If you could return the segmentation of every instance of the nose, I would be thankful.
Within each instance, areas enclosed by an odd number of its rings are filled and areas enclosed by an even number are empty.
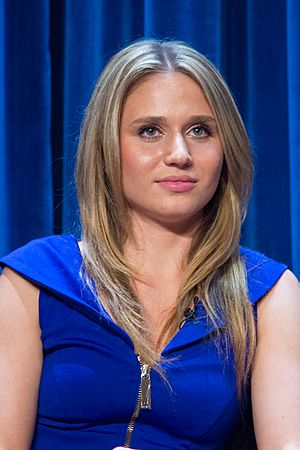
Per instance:
[[[182,135],[177,135],[173,138],[168,141],[167,146],[165,154],[165,161],[166,165],[172,165],[177,166],[182,168],[192,165],[192,157],[188,146],[185,140]]]

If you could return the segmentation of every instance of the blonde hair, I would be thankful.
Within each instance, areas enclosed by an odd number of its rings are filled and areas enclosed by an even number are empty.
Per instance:
[[[252,308],[248,299],[245,269],[239,250],[241,226],[245,216],[251,189],[253,168],[249,142],[241,119],[231,95],[222,77],[211,63],[202,55],[184,43],[172,41],[140,40],[120,51],[108,63],[98,81],[87,109],[79,146],[77,164],[77,186],[83,234],[83,260],[87,275],[93,282],[97,292],[104,296],[112,316],[131,337],[137,350],[144,361],[158,368],[159,356],[149,342],[147,331],[144,324],[142,310],[132,284],[135,274],[124,257],[123,246],[130,233],[130,221],[122,191],[119,140],[120,119],[124,102],[130,90],[139,82],[150,75],[165,72],[181,72],[196,81],[202,89],[215,117],[224,153],[224,163],[218,188],[213,198],[204,208],[204,220],[201,224],[201,233],[195,233],[187,258],[183,281],[178,295],[177,304],[169,318],[164,331],[170,336],[175,334],[187,308],[195,294],[199,294],[209,317],[215,325],[217,334],[219,319],[224,323],[223,331],[228,343],[232,345],[235,357],[238,392],[246,384],[254,355],[256,334]]]

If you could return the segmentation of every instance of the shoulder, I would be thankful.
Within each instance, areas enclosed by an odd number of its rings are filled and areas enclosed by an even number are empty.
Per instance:
[[[10,335],[15,328],[14,324],[18,324],[19,331],[25,336],[24,331],[33,327],[31,331],[35,330],[39,334],[38,308],[39,288],[9,268],[5,268],[0,277],[0,311],[1,335],[3,341],[3,332],[6,336],[9,329],[10,331]]]
[[[14,291],[14,294],[18,293],[19,296],[22,300],[27,298],[30,294],[37,295],[39,289],[35,285],[30,282],[13,270],[8,267],[4,267],[0,277],[0,291],[2,295],[9,290],[10,292]]]
[[[285,264],[276,261],[259,252],[242,247],[241,246],[240,253],[244,263],[247,277],[248,286],[250,301],[254,303],[258,302],[258,331],[264,330],[266,324],[275,320],[280,322],[279,326],[285,322],[285,327],[287,324],[285,320],[300,320],[300,285],[298,280]]]
[[[0,288],[2,307],[8,297],[10,308],[15,303],[37,317],[37,310],[39,291],[41,286],[46,285],[50,280],[55,267],[62,267],[58,260],[62,260],[64,253],[70,253],[70,246],[75,244],[75,238],[72,236],[55,235],[33,240],[18,248],[0,259],[0,264],[3,270],[0,280]]]
[[[67,265],[71,266],[77,263],[81,262],[81,255],[77,240],[73,235],[54,235],[43,238],[33,240],[16,249],[7,255],[0,258],[0,265],[3,267],[7,266],[20,273],[29,275],[31,272],[34,273],[45,272],[45,269],[53,269],[56,267],[62,268],[62,266]]]
[[[76,238],[72,235],[53,235],[50,236],[33,240],[18,248],[0,259],[0,263],[2,266],[9,265],[10,262],[19,261],[19,264],[23,264],[30,260],[42,262],[42,260],[61,256],[71,256],[69,255],[79,253],[79,247]]]
[[[41,288],[45,288],[55,293],[59,293],[74,298],[81,297],[80,293],[81,287],[81,274],[82,259],[77,240],[73,235],[57,235],[44,238],[33,240],[0,259],[1,266],[11,269],[25,279]]]
[[[298,334],[300,343],[300,286],[299,282],[295,276],[291,271],[286,270],[275,285],[273,287],[265,296],[263,302],[259,302],[258,307],[258,330],[260,334],[267,333],[270,327],[274,330],[274,334],[279,333],[281,336],[293,334],[293,339]],[[274,329],[276,326],[276,332]]]
[[[244,264],[247,279],[249,299],[254,304],[268,293],[276,284],[287,269],[286,265],[276,261],[259,252],[247,248],[241,247],[240,252],[241,257]]]

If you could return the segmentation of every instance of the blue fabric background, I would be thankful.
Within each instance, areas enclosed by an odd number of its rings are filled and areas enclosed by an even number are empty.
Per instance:
[[[287,264],[300,276],[300,152],[299,147],[300,125],[300,2],[296,0],[148,0],[33,0],[7,0],[0,3],[0,99],[0,255],[5,253],[33,238],[61,232],[79,232],[78,215],[73,178],[74,159],[83,113],[97,78],[108,58],[121,47],[140,37],[171,38],[185,40],[203,53],[216,64],[229,84],[246,124],[254,148],[256,173],[253,196],[243,235],[243,243]]]

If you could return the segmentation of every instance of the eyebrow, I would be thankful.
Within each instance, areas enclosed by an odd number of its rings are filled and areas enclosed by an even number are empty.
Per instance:
[[[131,122],[130,125],[137,124],[151,124],[153,123],[164,124],[167,122],[165,117],[161,116],[147,116],[145,117],[141,117]],[[194,115],[196,116],[192,116],[187,119],[188,122],[211,122],[212,124],[216,124],[214,117],[206,115]]]
[[[141,124],[154,123],[152,122],[159,123],[165,123],[166,121],[166,119],[162,116],[147,116],[145,117],[141,117],[133,121],[130,125],[135,124]]]

